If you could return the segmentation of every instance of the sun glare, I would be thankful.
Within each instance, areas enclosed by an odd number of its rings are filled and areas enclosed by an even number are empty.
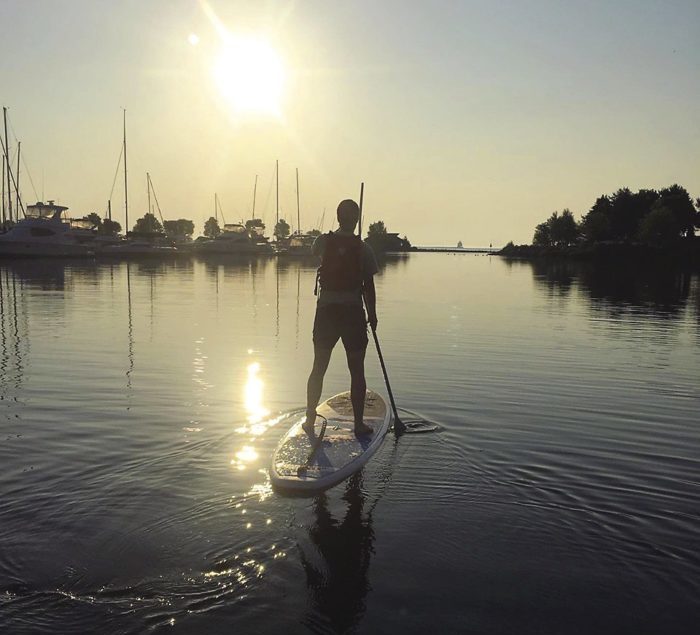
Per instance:
[[[229,35],[222,44],[223,48],[213,67],[213,76],[219,91],[230,107],[237,113],[265,114],[279,117],[281,113],[281,103],[285,82],[285,70],[281,58],[268,41],[258,38]]]
[[[195,46],[199,44],[200,39],[198,35],[194,33],[191,33],[188,37],[188,42],[193,46]]]
[[[263,405],[263,396],[264,384],[258,374],[260,370],[260,363],[254,362],[247,366],[248,378],[245,385],[244,392],[244,405],[250,424],[256,424],[262,420],[269,412]]]

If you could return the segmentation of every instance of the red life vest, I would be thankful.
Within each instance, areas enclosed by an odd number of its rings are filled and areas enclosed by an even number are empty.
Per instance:
[[[363,280],[362,269],[362,241],[358,235],[347,235],[329,232],[326,238],[318,279],[323,290],[337,292],[352,292],[361,290]]]

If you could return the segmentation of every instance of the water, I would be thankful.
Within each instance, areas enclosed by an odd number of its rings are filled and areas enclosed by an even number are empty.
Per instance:
[[[442,424],[441,432],[389,438],[359,477],[317,498],[284,498],[270,489],[267,470],[277,440],[300,413],[311,355],[314,268],[293,262],[187,262],[131,264],[24,262],[0,264],[0,631],[10,633],[213,633],[248,632],[670,633],[692,633],[700,616],[700,386],[700,279],[683,271],[654,274],[642,267],[599,269],[591,266],[512,264],[485,255],[424,253],[388,261],[377,277],[380,337],[398,404]],[[325,396],[348,388],[342,350],[337,349],[326,378]],[[368,385],[382,387],[381,372],[372,348],[367,363]]]

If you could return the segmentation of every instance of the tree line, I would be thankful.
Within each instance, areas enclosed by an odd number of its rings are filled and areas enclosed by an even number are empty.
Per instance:
[[[154,214],[150,212],[139,218],[134,225],[131,233],[140,234],[163,234],[172,239],[191,238],[194,232],[194,221],[187,219],[169,220],[159,221]],[[367,241],[377,252],[394,251],[405,251],[411,249],[411,242],[405,237],[399,238],[397,234],[388,233],[384,222],[380,220],[369,225]],[[122,229],[120,223],[107,219],[102,219],[99,214],[94,212],[82,217],[91,223],[100,234],[117,235]],[[223,231],[217,218],[212,216],[204,223],[203,234],[206,238],[217,238]],[[273,234],[277,240],[285,240],[290,236],[291,228],[288,222],[284,219],[280,218],[274,227]],[[245,229],[252,234],[263,235],[266,227],[262,219],[254,218],[245,221]],[[321,234],[320,230],[314,229],[306,233],[317,236]]]
[[[666,246],[681,238],[695,236],[695,229],[700,229],[700,198],[693,200],[687,190],[678,183],[659,190],[644,189],[634,192],[627,188],[621,188],[612,194],[600,196],[586,214],[577,222],[570,210],[564,209],[561,213],[555,212],[546,220],[536,226],[533,238],[533,245],[549,247],[566,247],[582,243],[621,242],[635,242],[657,246]]]

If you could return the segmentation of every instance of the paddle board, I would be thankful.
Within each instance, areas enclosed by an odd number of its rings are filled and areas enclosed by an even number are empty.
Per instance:
[[[321,491],[339,483],[363,467],[380,446],[390,426],[393,417],[390,409],[380,394],[367,390],[365,400],[364,422],[373,428],[374,434],[359,438],[354,435],[353,411],[349,392],[340,393],[320,404],[317,410],[318,415],[313,436],[306,433],[302,427],[305,416],[292,426],[279,443],[273,455],[271,469],[271,481],[273,486],[279,489],[300,492],[310,492]],[[321,415],[327,419],[325,434],[311,462],[307,465],[308,458],[320,433],[322,425]]]

